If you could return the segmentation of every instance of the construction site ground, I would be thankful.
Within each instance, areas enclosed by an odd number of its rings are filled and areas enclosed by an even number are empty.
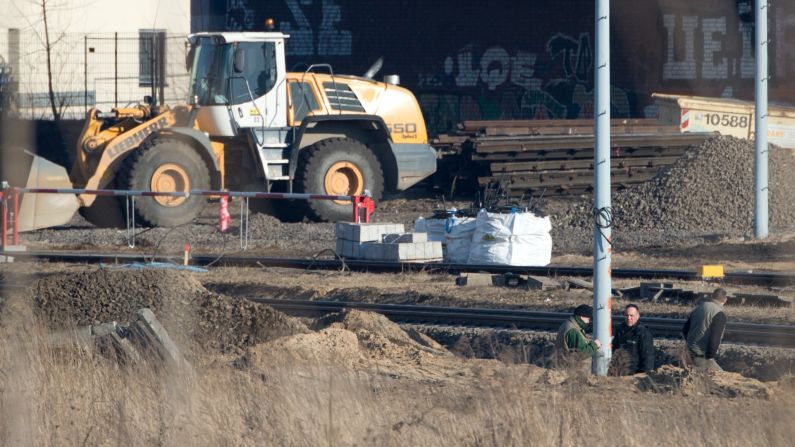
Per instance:
[[[0,444],[103,444],[300,445],[430,445],[445,441],[460,445],[577,445],[584,439],[628,445],[689,441],[696,432],[704,444],[751,445],[763,438],[769,445],[787,445],[795,434],[790,422],[795,414],[795,356],[793,350],[724,344],[719,360],[728,372],[705,375],[681,368],[676,361],[682,342],[657,340],[658,368],[652,375],[598,378],[576,370],[560,371],[547,367],[553,334],[491,329],[394,325],[380,315],[355,312],[318,321],[296,319],[243,298],[256,297],[565,311],[592,300],[592,292],[582,289],[538,291],[486,286],[456,287],[454,275],[423,272],[387,274],[272,268],[209,267],[207,273],[132,269],[119,265],[83,265],[17,262],[0,265],[5,281],[2,302],[2,343],[0,362]],[[237,234],[220,235],[211,204],[200,222],[187,228],[150,230],[138,236],[136,249],[126,247],[123,230],[94,229],[76,219],[75,226],[26,234],[23,239],[29,250],[50,248],[180,255],[184,241],[203,253],[307,257],[334,246],[332,224],[280,223],[267,216],[252,216],[251,248],[241,253]],[[793,271],[794,234],[777,234],[763,242],[737,236],[698,236],[684,244],[614,250],[613,267],[693,269],[704,263],[725,265],[726,269]],[[152,307],[191,364],[190,371],[159,366],[155,361],[125,366],[87,346],[53,349],[46,342],[49,334],[76,326],[129,319],[138,307]],[[429,215],[437,201],[431,197],[387,199],[375,218],[410,225],[418,215]],[[729,307],[729,320],[793,324],[793,308]],[[639,302],[643,316],[685,318],[692,305]],[[582,236],[580,248],[566,252],[556,249],[553,264],[589,266],[588,237]],[[773,293],[792,299],[793,289],[728,288],[730,292]],[[677,283],[677,287],[707,292],[718,285],[714,282]],[[641,280],[623,279],[612,282],[615,288],[636,286]],[[616,312],[629,302],[616,297],[612,304]],[[552,202],[551,207],[569,207],[569,201]]]
[[[657,367],[654,373],[620,377],[595,377],[582,368],[556,369],[548,367],[554,334],[518,330],[397,325],[377,314],[353,311],[314,320],[294,318],[245,298],[295,299],[561,311],[592,302],[592,292],[586,289],[527,290],[492,286],[456,286],[455,275],[422,271],[383,274],[328,270],[210,266],[203,272],[113,264],[97,265],[13,262],[1,264],[0,332],[0,445],[440,445],[695,445],[790,445],[795,436],[795,350],[782,348],[724,344],[717,359],[727,371],[704,373],[681,367],[682,341],[656,339]],[[636,189],[616,194],[612,267],[693,270],[704,264],[723,264],[727,270],[795,272],[795,232],[788,218],[793,209],[773,199],[771,237],[754,241],[747,205],[739,205],[737,194],[708,194],[710,186],[693,176],[690,183],[708,199],[689,193],[694,203],[715,203],[690,213],[682,196],[671,194],[660,179],[655,194],[670,201],[645,199],[647,220],[626,218],[621,209],[647,193]],[[96,229],[77,216],[69,226],[24,234],[20,242],[30,250],[70,250],[180,255],[186,242],[195,253],[223,255],[243,254],[279,257],[309,257],[335,247],[332,223],[282,223],[266,215],[251,215],[248,250],[240,251],[239,202],[232,202],[233,226],[228,234],[217,230],[217,202],[210,202],[198,222],[178,228],[139,229],[134,248],[128,247],[124,229]],[[98,346],[62,342],[77,327],[114,321],[124,324],[143,306],[152,310],[187,360],[187,365],[173,365],[152,356],[130,361]],[[592,236],[588,196],[546,200],[545,210],[553,219],[553,265],[590,266]],[[468,201],[440,203],[436,191],[420,190],[381,201],[375,221],[404,223],[410,231],[417,216],[429,217],[437,207],[468,207]],[[793,307],[737,306],[727,306],[728,320],[792,325],[795,318]],[[685,318],[694,303],[638,300],[642,316]],[[795,296],[792,287],[725,286],[730,293],[774,294],[790,302]],[[714,281],[676,282],[678,288],[707,292],[722,284]],[[613,288],[637,287],[641,279],[614,279]],[[631,301],[615,296],[611,304],[615,313]],[[669,213],[673,202],[683,208],[672,217]]]

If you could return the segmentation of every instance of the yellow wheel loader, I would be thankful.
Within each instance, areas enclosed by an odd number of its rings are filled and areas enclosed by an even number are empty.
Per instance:
[[[213,189],[355,195],[367,192],[377,201],[384,191],[404,190],[436,171],[436,153],[428,143],[425,124],[414,94],[392,82],[377,82],[369,78],[334,74],[328,65],[312,66],[303,72],[286,72],[285,35],[279,32],[223,32],[190,34],[187,63],[190,70],[189,105],[169,107],[145,104],[104,114],[92,108],[79,139],[76,160],[69,176],[74,189],[118,189],[169,192]],[[136,219],[152,226],[174,226],[189,222],[202,210],[205,199],[197,194],[186,197],[140,197],[135,200]],[[252,209],[274,213],[284,220],[310,219],[324,221],[349,219],[350,203],[327,201],[292,203],[277,200],[272,202],[254,202]],[[97,225],[119,225],[124,223],[124,203],[111,196],[78,195],[77,199],[82,215]],[[62,224],[55,221],[26,225],[24,198],[20,218],[22,229]],[[49,187],[37,179],[27,186]],[[48,195],[37,198],[39,209]]]

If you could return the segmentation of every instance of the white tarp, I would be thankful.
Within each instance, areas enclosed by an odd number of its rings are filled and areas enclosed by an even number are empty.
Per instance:
[[[427,233],[429,241],[442,241],[444,261],[451,263],[460,263],[464,264],[468,262],[472,237],[475,231],[476,225],[476,219],[469,217],[450,217],[446,219],[427,219],[420,217],[415,221],[415,231]]]
[[[490,264],[528,266],[546,266],[551,262],[552,240],[550,235],[551,225],[549,217],[538,217],[531,213],[496,214],[481,210],[477,216],[476,226],[469,253],[468,264]]]

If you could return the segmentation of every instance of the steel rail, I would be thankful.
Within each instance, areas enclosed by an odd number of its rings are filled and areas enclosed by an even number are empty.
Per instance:
[[[370,260],[290,258],[209,254],[191,254],[190,263],[199,266],[211,264],[217,265],[249,267],[265,266],[303,269],[338,270],[345,268],[376,273],[396,273],[418,271],[449,273],[482,272],[496,274],[512,273],[545,276],[567,276],[588,277],[592,276],[592,267],[557,266],[553,265],[542,267],[495,265],[454,264],[441,262],[419,263],[374,261]],[[19,260],[34,261],[48,261],[82,263],[105,263],[161,261],[182,264],[183,259],[182,255],[163,255],[154,257],[144,254],[61,252],[36,252],[0,251],[0,256],[9,256]],[[775,286],[795,285],[795,273],[767,272],[726,272],[721,282],[725,284]],[[700,281],[704,279],[696,271],[655,269],[612,269],[612,278],[664,279],[686,281]]]
[[[555,331],[561,323],[570,317],[569,313],[507,309],[457,308],[414,305],[380,304],[353,302],[287,300],[260,298],[246,298],[252,301],[267,305],[290,315],[308,317],[317,317],[349,309],[377,312],[396,322],[438,325],[481,327],[500,327],[523,330]],[[736,322],[728,322],[724,337],[726,342],[795,348],[795,326]],[[681,319],[652,317],[643,317],[642,322],[656,337],[669,338],[681,338],[680,332],[686,320]],[[620,315],[613,315],[612,320],[613,325],[619,325],[623,320]]]

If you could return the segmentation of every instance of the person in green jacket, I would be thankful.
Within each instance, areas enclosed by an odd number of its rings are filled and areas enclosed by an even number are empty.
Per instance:
[[[591,306],[585,305],[580,305],[575,308],[573,315],[562,324],[559,328],[555,344],[555,352],[558,366],[574,365],[588,360],[601,348],[601,342],[598,340],[589,340],[585,333],[587,327],[591,320],[593,310]]]

